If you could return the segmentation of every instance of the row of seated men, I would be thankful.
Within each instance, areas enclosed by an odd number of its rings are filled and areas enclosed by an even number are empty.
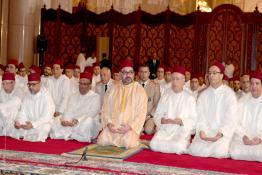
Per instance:
[[[15,95],[15,75],[7,68],[7,72],[2,75],[2,89],[0,95],[1,135],[7,135],[18,139],[22,138],[31,141],[44,141],[48,137],[62,139],[75,139],[79,141],[90,141],[100,133],[97,140],[97,144],[123,146],[129,148],[139,146],[139,138],[144,126],[146,127],[148,121],[156,125],[155,134],[150,143],[151,150],[161,152],[182,154],[187,153],[195,156],[223,158],[230,156],[234,159],[253,160],[261,161],[262,142],[261,138],[262,92],[262,73],[258,71],[250,73],[250,93],[245,96],[238,101],[235,92],[228,86],[223,83],[224,66],[218,62],[214,63],[207,72],[209,85],[200,93],[197,99],[185,89],[185,78],[186,70],[182,67],[171,68],[171,85],[160,95],[156,99],[160,99],[155,107],[155,111],[148,112],[151,103],[155,99],[145,92],[145,87],[150,83],[159,88],[159,84],[149,80],[144,81],[143,76],[148,74],[148,66],[141,66],[139,70],[140,78],[139,82],[134,81],[134,75],[133,64],[131,60],[124,60],[120,62],[120,68],[121,82],[114,82],[112,86],[105,90],[103,99],[96,93],[92,91],[92,75],[88,71],[80,74],[78,91],[67,96],[65,91],[67,78],[62,78],[62,65],[60,61],[56,60],[53,65],[53,76],[48,78],[45,87],[41,84],[40,74],[32,71],[28,78],[28,93],[22,98]],[[190,145],[190,139],[192,134],[196,135]],[[56,70],[60,72],[58,78]],[[7,67],[13,64],[9,62]],[[103,75],[101,70],[101,80]]]

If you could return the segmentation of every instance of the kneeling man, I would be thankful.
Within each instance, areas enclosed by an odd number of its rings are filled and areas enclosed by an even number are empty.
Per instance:
[[[181,67],[177,67],[173,70],[172,77],[172,86],[165,91],[159,102],[154,118],[154,120],[157,126],[158,130],[150,143],[150,146],[153,151],[157,151],[167,153],[175,153],[180,154],[185,153],[190,142],[191,134],[195,126],[196,114],[196,105],[195,98],[185,90],[183,88],[185,81],[185,68]]]
[[[93,139],[97,137],[100,129],[99,117],[99,113],[101,108],[101,101],[100,96],[91,90],[92,80],[92,74],[88,72],[85,72],[80,74],[79,86],[79,90],[70,97],[65,112],[60,119],[55,120],[50,136],[52,138],[69,140],[70,139],[74,139],[81,142],[89,142]]]
[[[46,138],[47,138],[50,131],[53,120],[53,114],[55,110],[55,106],[51,96],[49,92],[43,87],[41,87],[40,75],[36,73],[28,75],[28,87],[30,92],[24,98],[22,102],[21,109],[15,121],[14,126],[9,132],[9,136],[19,139],[19,138],[23,138],[24,140],[28,141],[39,142],[37,141],[45,142]]]
[[[225,158],[229,157],[229,148],[236,124],[237,99],[235,94],[231,88],[223,84],[223,75],[225,68],[220,62],[216,62],[209,68],[208,75],[210,86],[201,93],[198,99],[197,104],[197,111],[196,134],[192,143],[189,148],[189,154],[195,156],[206,157]]]
[[[250,77],[251,79],[251,96],[247,97],[246,100],[241,101],[239,105],[238,116],[240,117],[239,121],[231,146],[230,150],[230,154],[233,159],[244,160],[254,161],[258,161],[262,162],[262,135],[261,131],[262,127],[262,82],[261,84],[262,78],[262,72],[252,72]]]
[[[103,131],[101,133],[98,138],[98,144],[101,145],[114,145],[114,146],[130,148],[139,146],[139,138],[145,121],[147,110],[147,95],[144,89],[139,83],[134,81],[134,73],[133,64],[131,60],[127,59],[120,63],[121,68],[121,72],[122,82],[113,86],[109,90],[105,95],[104,101],[101,113]]]

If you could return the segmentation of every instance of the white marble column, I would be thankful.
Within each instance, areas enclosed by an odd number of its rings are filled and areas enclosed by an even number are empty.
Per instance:
[[[40,13],[43,2],[42,0],[9,0],[8,30],[7,53],[7,58],[18,58],[19,62],[23,62],[27,67],[33,64],[37,64],[37,55],[35,46],[36,38],[39,33],[40,25]]]

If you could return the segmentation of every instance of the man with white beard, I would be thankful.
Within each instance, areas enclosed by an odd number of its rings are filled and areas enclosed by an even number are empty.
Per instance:
[[[3,74],[2,79],[2,84],[3,88],[0,91],[0,135],[6,135],[6,131],[13,123],[20,107],[21,103],[21,99],[17,96],[14,88],[15,86],[15,76],[13,73],[9,73],[7,72]]]
[[[50,135],[51,138],[60,139],[66,139],[64,140],[74,139],[81,142],[89,142],[93,139],[97,137],[100,129],[99,117],[99,113],[101,108],[101,101],[100,96],[91,90],[92,78],[92,74],[88,72],[84,72],[80,74],[79,86],[79,90],[69,98],[68,104],[64,114],[60,120],[56,120],[52,128]]]
[[[15,120],[14,125],[7,133],[10,136],[17,139],[23,138],[23,140],[35,142],[45,142],[46,138],[47,138],[50,131],[53,120],[53,114],[55,110],[55,106],[52,98],[49,92],[42,86],[41,82],[40,75],[36,73],[31,73],[28,77],[28,87],[30,92],[24,98],[22,102],[21,109],[18,114]]]
[[[184,90],[185,76],[185,67],[175,67],[172,73],[172,83],[171,88],[167,89],[161,98],[159,102],[154,116],[154,120],[158,128],[156,133],[150,143],[150,147],[153,151],[157,151],[167,153],[173,153],[180,154],[185,153],[190,142],[191,134],[195,126],[196,114],[196,103],[194,97]]]

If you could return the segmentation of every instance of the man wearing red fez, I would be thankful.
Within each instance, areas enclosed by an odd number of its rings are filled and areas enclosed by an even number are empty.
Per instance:
[[[141,65],[139,68],[138,74],[139,78],[138,82],[140,83],[145,90],[147,94],[148,98],[147,111],[146,121],[144,127],[144,132],[147,134],[153,134],[155,131],[155,124],[153,118],[158,102],[160,98],[160,88],[159,84],[154,82],[154,81],[149,79],[150,74],[148,65]]]
[[[27,87],[28,78],[27,76],[27,72],[26,68],[22,62],[18,65],[18,75],[16,75],[16,82],[19,87],[25,92],[27,92],[28,88]]]
[[[199,75],[195,74],[191,76],[190,84],[190,88],[189,91],[191,94],[192,95],[193,95],[196,100],[197,100],[199,93],[200,87],[199,83],[198,76]]]
[[[165,80],[164,91],[169,88],[170,88],[172,83],[171,84],[172,80],[172,73],[173,69],[170,67],[166,67],[165,69],[165,73],[164,77],[165,75]]]
[[[13,125],[14,119],[15,118],[17,114],[21,104],[21,100],[17,94],[17,92],[15,89],[15,76],[13,73],[5,72],[2,77],[2,88],[0,91],[0,135],[3,136],[3,135],[6,136],[9,128]]]
[[[250,89],[250,75],[248,74],[243,74],[240,79],[241,91],[242,89],[240,96],[239,100],[240,99],[242,100],[244,99],[250,96],[251,96]]]
[[[16,118],[14,123],[14,127],[10,130],[8,134],[13,138],[27,140],[25,141],[40,142],[38,141],[44,142],[48,136],[49,132],[50,132],[53,121],[53,114],[55,110],[55,106],[52,98],[49,92],[45,88],[41,87],[41,83],[40,74],[36,73],[31,73],[28,77],[28,84],[29,93],[24,97],[22,102],[21,109],[18,114]]]
[[[154,119],[158,129],[156,133],[150,143],[150,148],[154,151],[162,152],[167,153],[173,153],[180,154],[185,153],[190,142],[191,133],[195,127],[196,113],[196,101],[193,96],[183,89],[185,82],[185,67],[175,67],[172,72],[172,83],[171,88],[167,89],[164,93],[159,102],[154,116]]]
[[[113,80],[114,80],[118,82],[119,82],[121,81],[121,77],[120,72],[118,67],[113,67],[112,72],[113,76],[112,74]]]
[[[158,69],[157,70],[157,75],[156,82],[160,85],[160,89],[161,95],[163,95],[165,88],[166,83],[165,80],[165,75],[164,77],[165,73],[165,70],[163,65],[159,65]]]
[[[73,76],[74,72],[74,68],[76,67],[72,64],[70,63],[66,65],[65,68],[65,75],[69,78],[72,90],[72,93],[74,93],[78,91],[78,89],[79,79],[77,79]]]
[[[74,70],[74,77],[79,80],[81,71],[79,66],[77,65],[75,65]]]
[[[229,147],[235,129],[237,118],[236,114],[237,106],[237,99],[233,90],[228,86],[223,84],[223,74],[225,69],[223,65],[219,62],[215,62],[208,70],[209,87],[203,91],[201,93],[198,99],[197,108],[197,114],[196,135],[192,143],[189,147],[189,153],[195,156],[206,157],[225,158],[229,157]]]
[[[125,59],[120,62],[121,75],[122,83],[118,83],[111,87],[104,97],[104,101],[101,113],[102,125],[103,129],[98,138],[97,144],[102,145],[113,145],[118,147],[122,147],[131,148],[139,146],[139,138],[144,125],[145,120],[147,111],[147,104],[148,98],[144,89],[139,83],[134,81],[134,75],[133,62],[129,59]]]
[[[103,103],[104,97],[107,91],[112,87],[115,82],[114,81],[111,77],[111,71],[108,67],[104,67],[102,68],[101,69],[100,75],[101,77],[101,81],[97,83],[96,82],[95,88],[95,92],[99,94],[101,98],[102,103]]]
[[[60,120],[55,120],[50,136],[52,138],[69,140],[70,139],[74,139],[81,142],[90,142],[91,140],[96,138],[99,132],[100,128],[99,117],[99,113],[101,109],[101,101],[100,96],[91,90],[92,78],[92,74],[88,72],[84,72],[80,74],[79,86],[79,90],[71,96],[70,96],[65,112],[62,116]]]
[[[97,83],[101,81],[101,77],[100,74],[101,71],[100,66],[98,63],[94,63],[93,65],[93,69],[92,84],[92,90],[95,91],[95,87]]]
[[[74,92],[71,91],[73,91],[71,86],[70,81],[68,77],[62,74],[63,72],[63,61],[60,59],[56,59],[53,63],[53,76],[48,79],[46,83],[46,86],[49,92],[50,92],[53,99],[56,107],[55,110],[54,117],[57,117],[64,113],[69,96]],[[57,118],[58,120],[60,119],[58,118]]]
[[[237,115],[239,120],[236,131],[231,144],[230,150],[230,154],[233,159],[241,160],[256,161],[262,162],[262,137],[261,133],[262,123],[262,82],[262,71],[255,71],[250,74],[250,84],[251,96],[246,97],[245,100],[240,100],[239,107],[237,111]]]
[[[16,59],[10,59],[7,61],[6,70],[6,71],[12,73],[16,74],[18,70],[17,67],[18,69],[18,60]]]

